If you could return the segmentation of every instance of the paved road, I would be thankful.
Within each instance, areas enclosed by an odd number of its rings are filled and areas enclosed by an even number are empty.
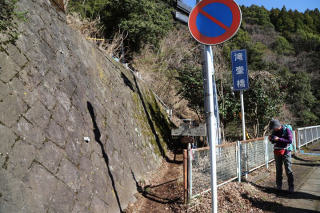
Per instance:
[[[298,159],[295,160],[294,163],[298,164],[297,161],[304,159],[304,163],[300,163],[300,166],[307,167],[311,167],[310,171],[305,174],[305,177],[300,180],[296,192],[298,194],[290,197],[288,202],[289,206],[297,208],[301,208],[302,207],[307,210],[313,211],[320,212],[320,156],[312,156],[312,159],[309,155],[300,154]],[[303,152],[310,153],[320,153],[320,141],[306,148]],[[310,159],[306,159],[307,155]],[[302,195],[301,197],[296,195]]]
[[[293,156],[293,169],[295,181],[295,193],[289,194],[287,190],[287,184],[286,175],[283,173],[283,187],[284,191],[280,192],[275,189],[275,168],[274,164],[270,165],[270,169],[256,172],[257,175],[253,176],[249,181],[250,182],[261,190],[271,194],[276,195],[278,203],[274,203],[272,208],[266,208],[262,207],[263,210],[271,212],[287,213],[313,213],[320,212],[320,155],[306,155],[298,153]],[[320,141],[315,143],[304,149],[305,153],[320,153]]]
[[[297,189],[296,194],[294,194],[288,198],[286,204],[291,207],[296,208],[304,208],[302,209],[318,212],[320,212],[320,183],[319,179],[320,175],[320,168],[318,167],[312,170],[311,174],[308,175],[305,179],[305,183]]]

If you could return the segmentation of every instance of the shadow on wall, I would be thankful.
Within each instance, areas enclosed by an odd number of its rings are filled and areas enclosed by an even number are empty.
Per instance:
[[[148,103],[148,105],[151,116],[156,124],[160,132],[160,133],[164,139],[164,140],[168,142],[167,144],[169,149],[172,150],[176,147],[173,146],[175,145],[171,143],[171,137],[170,124],[162,112],[158,104],[153,104]],[[154,102],[156,103],[156,101],[154,98]]]
[[[167,143],[168,149],[172,151],[174,155],[174,159],[173,161],[177,163],[182,163],[182,161],[177,161],[176,158],[177,154],[182,154],[184,146],[185,145],[181,144],[180,140],[174,140],[171,135],[171,131],[170,126],[174,125],[168,122],[168,121],[162,112],[158,104],[151,105],[153,104],[148,103],[148,108],[149,106],[150,113],[163,138]],[[155,98],[153,102],[156,102]]]
[[[170,146],[170,138],[171,138],[169,126],[166,119],[163,116],[159,108],[158,109],[157,111],[154,111],[151,105],[149,103],[147,107],[144,99],[137,81],[136,77],[133,75],[136,89],[137,87],[137,92],[142,104],[145,113],[147,118],[148,123],[153,134],[161,155],[167,162],[172,163],[180,164],[183,162],[181,161],[171,160],[167,155],[162,145],[158,134],[156,131],[152,118],[154,118],[156,125],[160,128],[160,132],[163,137],[168,142],[168,148],[174,150],[172,146]],[[151,115],[149,113],[148,108],[150,109]],[[164,128],[165,125],[168,128]],[[156,103],[155,105],[158,107]]]
[[[95,138],[95,141],[100,145],[102,154],[106,164],[108,172],[109,177],[110,177],[113,189],[117,202],[119,209],[121,213],[123,212],[120,201],[118,193],[116,189],[114,178],[110,169],[110,165],[109,158],[106,152],[105,151],[103,143],[101,141],[101,133],[97,124],[96,119],[96,115],[94,111],[94,109],[91,103],[89,102],[87,102],[87,108],[90,114],[93,124],[93,130]]]
[[[135,92],[134,88],[131,81],[130,81],[124,73],[121,73],[121,77],[123,80],[124,84],[130,88],[132,92]]]

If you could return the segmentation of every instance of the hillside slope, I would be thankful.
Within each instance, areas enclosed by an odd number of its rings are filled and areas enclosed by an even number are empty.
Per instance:
[[[139,82],[133,75],[112,59],[106,56],[91,43],[66,25],[65,15],[49,1],[45,0],[34,1],[22,0],[18,2],[18,9],[26,12],[27,21],[20,23],[18,29],[21,33],[15,44],[0,42],[0,154],[0,212],[118,212],[125,208],[129,202],[134,200],[133,195],[136,191],[136,184],[134,178],[140,179],[148,172],[158,167],[165,154],[166,146],[164,141],[168,138],[169,122],[158,105],[152,93]],[[5,39],[7,35],[1,34],[0,39]],[[91,141],[85,141],[83,137],[89,137]]]

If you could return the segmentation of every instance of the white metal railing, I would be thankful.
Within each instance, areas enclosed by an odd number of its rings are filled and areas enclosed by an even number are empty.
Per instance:
[[[298,135],[297,146],[300,150],[301,147],[313,142],[320,139],[320,125],[316,126],[314,126],[299,128],[297,130]]]
[[[266,165],[273,160],[273,149],[271,143],[269,143],[267,137],[263,138],[259,138],[251,140],[219,145],[217,147],[217,179],[219,186],[234,180],[236,179],[241,180],[241,176],[246,174],[262,166]],[[208,148],[190,149],[188,150],[187,171],[187,182],[188,196],[189,200],[198,196],[210,190],[210,153]]]
[[[268,164],[274,160],[273,145],[269,142],[268,137],[263,137],[245,141],[240,141],[232,143],[217,145],[217,166],[216,164],[218,187],[236,179],[240,182],[242,177],[243,176],[263,166],[268,168]],[[189,200],[198,196],[210,190],[210,156],[209,147],[204,147],[206,148],[191,149],[186,150],[186,154],[184,155],[187,159],[184,160],[185,164],[184,168],[185,184],[185,198]],[[296,149],[296,132],[293,130],[293,140],[294,152]],[[319,134],[320,132],[320,125],[319,127]]]
[[[240,141],[233,143],[217,145],[217,178],[219,186],[236,179],[240,181],[242,176],[260,167],[265,166],[268,168],[268,164],[274,160],[273,145],[269,142],[267,137],[244,141]],[[185,188],[186,196],[189,200],[210,190],[210,172],[209,147],[186,150],[185,170]],[[297,131],[293,131],[293,141],[294,151],[310,143],[320,140],[320,125],[314,126],[298,128]]]

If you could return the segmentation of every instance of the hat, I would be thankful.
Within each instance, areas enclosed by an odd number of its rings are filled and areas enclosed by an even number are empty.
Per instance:
[[[270,121],[269,128],[271,130],[277,128],[279,128],[281,126],[281,122],[280,124],[279,120],[273,119]]]

